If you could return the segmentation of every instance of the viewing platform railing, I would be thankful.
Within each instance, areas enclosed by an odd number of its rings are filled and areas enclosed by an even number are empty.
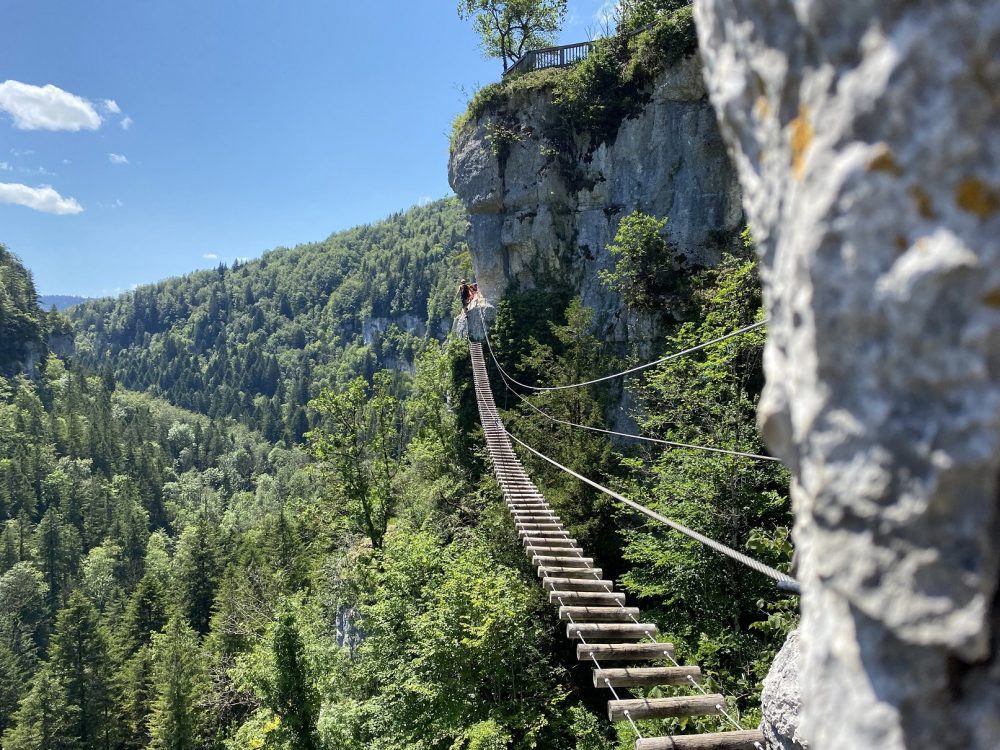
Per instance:
[[[574,44],[530,50],[522,55],[513,65],[504,72],[505,77],[515,72],[524,73],[536,70],[554,67],[566,67],[581,61],[587,57],[593,47],[593,42],[588,41]]]

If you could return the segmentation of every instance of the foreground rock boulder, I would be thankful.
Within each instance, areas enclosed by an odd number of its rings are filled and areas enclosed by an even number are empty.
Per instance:
[[[765,358],[767,386],[758,417],[771,449],[791,467],[802,597],[801,662],[802,734],[813,748],[949,748],[1000,749],[1000,607],[997,600],[1000,499],[1000,18],[1000,2],[757,0],[697,0],[696,13],[709,93],[743,188],[744,201],[759,248],[770,327]]]

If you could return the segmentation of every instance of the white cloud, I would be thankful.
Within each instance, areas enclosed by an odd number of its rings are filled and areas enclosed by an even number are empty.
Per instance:
[[[203,259],[210,260],[218,260],[219,256],[217,254],[213,253],[207,253],[202,255]]]
[[[0,161],[0,171],[12,171],[13,167],[6,161]]]
[[[34,155],[35,151],[31,149],[25,150],[19,150],[11,147],[10,152],[15,157],[25,156],[29,156]]]
[[[0,85],[0,110],[5,111],[12,116],[15,128],[23,130],[61,130],[78,131],[82,129],[94,130],[100,127],[102,120],[92,104],[85,99],[67,92],[51,84],[41,87],[31,85],[12,80],[8,80]]]
[[[115,153],[109,153],[109,161],[114,164],[120,164],[118,165],[129,164],[128,159],[124,155]]]
[[[84,209],[74,198],[65,198],[50,186],[45,186],[34,188],[19,183],[0,183],[0,203],[8,203],[24,206],[41,212],[60,215],[81,213]]]
[[[102,103],[105,110],[109,113],[113,114],[117,114],[121,113],[121,109],[115,100],[109,99],[105,99]]]
[[[433,202],[433,198],[429,196],[421,196],[418,200],[416,205],[421,206],[425,206]]]
[[[125,130],[129,130],[132,125],[134,121],[130,116],[125,116],[120,122],[121,128]]]

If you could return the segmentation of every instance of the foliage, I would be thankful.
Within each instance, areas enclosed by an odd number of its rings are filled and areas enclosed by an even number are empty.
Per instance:
[[[651,310],[664,308],[668,300],[676,295],[678,285],[684,277],[682,273],[683,259],[663,237],[663,231],[667,223],[667,219],[660,220],[636,210],[621,220],[613,242],[607,249],[615,259],[614,270],[601,270],[598,275],[604,283],[618,292],[627,306],[633,309]]]
[[[506,77],[503,81],[483,87],[472,98],[467,109],[453,124],[451,143],[453,150],[458,136],[469,123],[485,118],[495,121],[510,121],[522,95],[527,92],[549,92],[553,110],[542,134],[542,140],[564,156],[566,164],[572,163],[578,135],[586,135],[587,149],[594,149],[601,143],[613,140],[622,122],[635,114],[650,100],[652,80],[661,72],[697,51],[697,38],[692,11],[688,4],[669,0],[639,0],[616,35],[596,40],[586,58],[572,67],[546,69]],[[653,26],[646,28],[649,22],[637,22],[648,17]]]
[[[552,44],[566,14],[567,0],[459,0],[458,11],[460,18],[472,20],[474,28],[480,37],[480,45],[486,57],[501,59],[505,71],[528,50]]]
[[[47,335],[47,324],[46,317],[39,308],[36,293],[30,272],[23,265],[17,257],[0,243],[0,375],[10,375],[21,369],[32,352],[40,353]]]
[[[540,410],[552,418],[603,429],[610,396],[607,385],[540,392],[513,404],[519,407],[519,416],[510,415],[510,422],[519,436],[531,445],[544,445],[549,456],[566,465],[587,468],[587,473],[608,474],[615,471],[610,444],[603,436],[551,421],[536,410]],[[592,333],[592,311],[584,306],[579,298],[573,298],[564,311],[565,323],[550,322],[551,344],[532,337],[520,361],[519,371],[528,373],[552,386],[577,383],[613,370],[614,359],[601,354],[601,343]],[[572,535],[605,560],[614,560],[618,554],[617,543],[613,536],[603,533],[612,523],[613,506],[606,496],[542,461],[531,457],[527,462],[531,473],[543,486],[548,500],[557,510]]]
[[[400,470],[407,434],[399,427],[403,423],[402,404],[395,392],[394,374],[384,369],[376,374],[371,389],[363,378],[354,379],[340,394],[326,389],[310,405],[323,419],[322,426],[309,434],[310,446],[314,456],[321,462],[345,502],[347,514],[355,529],[367,535],[373,547],[380,548],[390,519],[394,511],[397,491],[393,481]]]
[[[179,406],[216,418],[231,416],[259,430],[271,442],[297,443],[311,427],[306,406],[324,387],[339,388],[359,376],[370,378],[381,367],[412,361],[424,344],[424,333],[439,338],[449,327],[455,310],[454,281],[466,270],[468,255],[464,240],[466,214],[457,199],[450,198],[393,215],[384,221],[335,234],[323,242],[269,252],[260,259],[193,273],[148,286],[114,299],[92,300],[71,309],[79,361],[97,371],[110,363],[114,377],[126,388],[151,392]]]
[[[366,635],[349,683],[355,685],[354,709],[339,729],[344,747],[382,748],[413,747],[449,749],[479,747],[531,748],[572,748],[568,727],[563,726],[561,714],[566,692],[551,679],[558,674],[545,655],[549,633],[541,617],[543,602],[537,586],[524,569],[524,559],[513,546],[498,549],[482,531],[459,533],[449,542],[428,531],[401,528],[389,534],[384,552],[358,571],[363,608],[360,624]]]
[[[691,0],[617,0],[614,14],[617,20],[617,29],[620,34],[634,33],[653,23],[660,17],[691,5]]]
[[[714,684],[745,708],[753,708],[770,658],[795,620],[794,601],[779,594],[771,580],[684,537],[629,515],[621,520],[626,529],[624,556],[632,565],[622,579],[623,585],[647,601],[646,609],[678,648],[678,653],[701,664]],[[791,515],[787,498],[788,473],[780,464],[691,450],[669,449],[653,457],[648,469],[641,461],[628,461],[634,473],[624,487],[647,498],[651,508],[734,548],[750,552],[772,566],[787,570],[791,549],[786,537]],[[763,379],[761,358],[765,333],[758,329],[683,358],[668,361],[650,373],[636,392],[643,407],[638,419],[642,433],[669,440],[757,453],[765,451],[753,421]],[[667,341],[667,351],[681,350],[759,320],[762,314],[755,262],[729,256],[718,267],[701,273],[692,283],[700,313],[695,323],[683,323]]]

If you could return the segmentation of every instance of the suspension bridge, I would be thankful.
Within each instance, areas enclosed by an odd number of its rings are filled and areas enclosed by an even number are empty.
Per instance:
[[[795,579],[684,526],[589,479],[541,453],[506,430],[495,405],[481,343],[469,341],[476,397],[490,461],[520,539],[552,604],[558,607],[559,619],[566,623],[566,637],[576,643],[577,660],[591,664],[594,687],[608,689],[607,715],[611,722],[628,721],[637,736],[635,750],[764,750],[765,740],[761,730],[744,728],[729,709],[725,696],[704,689],[700,667],[680,664],[675,658],[673,645],[658,640],[659,632],[655,623],[644,621],[638,608],[627,606],[625,596],[566,531],[559,517],[530,478],[514,451],[514,443],[628,506],[774,579],[783,590],[798,591]],[[721,716],[733,730],[686,735],[644,736],[637,722],[646,719],[665,719],[697,716]],[[549,389],[515,382],[495,358],[484,320],[482,328],[493,361],[508,388],[512,383],[538,391],[587,385],[650,367],[763,325],[758,323],[688,350],[594,381]],[[688,693],[666,697],[636,697],[631,688],[686,688]],[[775,460],[769,456],[655,440],[672,446],[721,452],[763,460]],[[553,421],[584,427],[556,419],[524,401]],[[624,434],[628,438],[648,439]]]

